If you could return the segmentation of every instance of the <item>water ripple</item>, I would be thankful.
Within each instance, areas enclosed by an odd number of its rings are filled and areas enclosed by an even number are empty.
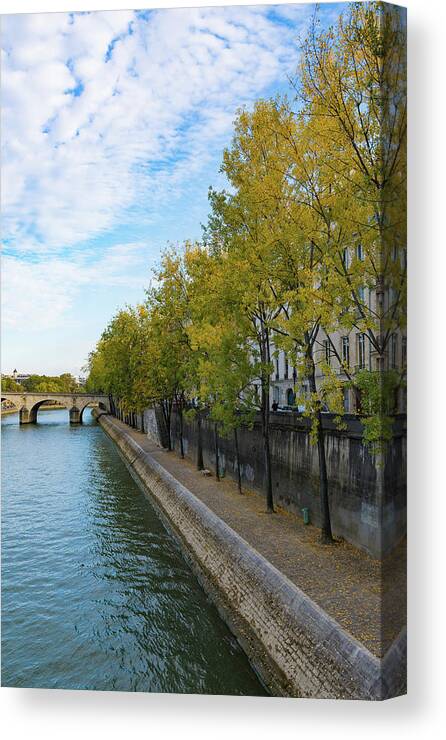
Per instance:
[[[112,443],[91,420],[80,428],[70,428],[66,411],[39,412],[39,424],[20,428],[14,415],[2,419],[2,682],[4,686],[252,695],[265,693],[240,648],[213,608],[150,504],[134,483]]]

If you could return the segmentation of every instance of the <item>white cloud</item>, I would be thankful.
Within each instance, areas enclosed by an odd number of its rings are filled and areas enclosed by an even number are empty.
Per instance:
[[[227,142],[236,108],[251,101],[276,80],[282,79],[297,64],[294,38],[309,9],[301,6],[294,28],[271,21],[267,8],[259,6],[153,11],[146,20],[134,12],[106,12],[71,15],[63,13],[5,17],[3,21],[3,232],[12,251],[37,255],[58,254],[114,227],[134,203],[144,206],[149,214],[186,187],[191,177],[197,177],[218,149]]]
[[[182,223],[199,217],[208,186],[222,180],[217,171],[221,150],[229,141],[236,110],[283,82],[298,62],[295,41],[312,8],[298,5],[291,13],[277,8],[240,6],[152,11],[144,17],[135,12],[60,13],[4,16],[2,20],[2,229],[7,248],[2,271],[2,316],[9,362],[14,366],[40,371],[73,368],[82,363],[115,307],[142,294],[143,285],[148,285],[151,265],[167,238],[179,238]],[[136,211],[138,223],[126,237]],[[166,228],[161,241],[160,213]],[[103,248],[116,240],[133,241]],[[95,306],[96,296],[100,296],[101,306]],[[169,237],[171,223],[176,235]],[[208,181],[210,170],[216,177]]]
[[[143,284],[148,282],[151,260],[148,247],[139,243],[113,245],[104,251],[99,258],[92,260],[79,255],[70,259],[54,257],[36,263],[13,257],[7,256],[2,259],[2,323],[5,329],[20,330],[29,330],[34,334],[65,326],[67,317],[82,289],[112,288],[125,285],[128,290],[137,289],[141,291]]]

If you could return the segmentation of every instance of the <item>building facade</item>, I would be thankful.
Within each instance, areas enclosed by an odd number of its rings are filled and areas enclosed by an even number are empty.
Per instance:
[[[327,335],[321,328],[315,342],[313,355],[316,369],[316,383],[319,388],[324,378],[324,366],[328,365],[344,385],[344,413],[355,413],[361,410],[360,394],[352,387],[351,379],[362,370],[384,373],[395,369],[404,378],[407,364],[407,343],[406,332],[398,326],[398,318],[402,313],[402,296],[398,290],[388,285],[381,289],[364,287],[357,290],[355,294],[356,305],[352,300],[353,318],[360,324],[362,319],[370,319],[380,329],[373,334],[355,329],[348,331],[340,329]],[[309,394],[308,382],[300,382],[292,359],[282,350],[275,348],[273,338],[270,346],[272,363],[270,403],[274,409],[289,410],[296,408],[296,396]],[[398,286],[404,283],[406,264],[406,251],[394,250],[388,259],[393,270],[391,283]],[[344,264],[347,270],[353,260],[364,261],[365,255],[360,244],[353,251],[344,249]],[[406,389],[404,381],[396,391],[394,407],[399,414],[406,411]]]

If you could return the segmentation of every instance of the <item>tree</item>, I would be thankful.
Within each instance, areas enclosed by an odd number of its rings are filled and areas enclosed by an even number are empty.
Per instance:
[[[147,302],[145,306],[147,318],[144,330],[144,350],[140,355],[137,386],[141,397],[158,403],[161,408],[167,432],[168,442],[168,449],[171,449],[171,414],[174,403],[179,420],[180,455],[184,457],[183,433],[184,413],[196,386],[196,362],[187,331],[190,318],[188,287],[189,280],[185,267],[182,253],[169,249],[163,256],[160,268],[156,271],[154,284],[147,292]]]
[[[278,306],[269,286],[273,272],[271,241],[268,232],[268,225],[262,210],[255,201],[250,200],[249,195],[239,188],[234,194],[210,191],[211,213],[205,234],[205,240],[218,264],[215,286],[220,300],[215,304],[221,306],[221,312],[218,318],[219,330],[224,337],[227,322],[230,333],[232,326],[236,325],[237,346],[242,348],[246,359],[251,359],[242,366],[247,373],[244,394],[260,411],[264,454],[266,503],[268,512],[274,512],[270,444],[270,375],[272,370],[271,355],[271,325],[278,312]],[[232,149],[225,152],[223,170],[236,188],[237,180],[233,173],[231,161],[240,143],[235,135]],[[257,386],[261,389],[259,398],[254,394]]]
[[[259,101],[252,113],[242,112],[237,121],[233,148],[230,154],[225,153],[226,170],[231,172],[233,184],[237,186],[237,193],[257,216],[261,227],[257,232],[261,240],[260,260],[264,271],[262,283],[257,282],[256,289],[263,288],[262,303],[269,305],[269,313],[265,322],[268,333],[268,344],[285,350],[302,377],[306,378],[310,386],[310,394],[306,401],[306,410],[312,421],[312,438],[317,443],[319,456],[322,533],[325,541],[332,541],[328,497],[328,486],[321,412],[323,400],[327,387],[316,387],[315,368],[315,349],[322,321],[327,328],[334,326],[340,309],[332,306],[327,265],[334,242],[333,231],[316,210],[307,206],[309,197],[317,187],[320,200],[322,187],[315,159],[307,157],[308,143],[302,122],[291,110],[287,101]],[[265,368],[262,384],[269,386],[271,366]]]
[[[128,307],[119,311],[109,324],[103,333],[94,351],[90,354],[88,363],[89,371],[86,387],[89,391],[101,391],[113,396],[114,402],[122,413],[129,414],[139,408],[142,401],[141,397],[137,390],[134,366],[134,357],[138,355],[140,331],[140,307],[135,309]]]
[[[338,291],[345,301],[346,323],[366,332],[377,357],[377,365],[381,368],[391,332],[405,323],[406,239],[406,133],[405,22],[402,9],[379,2],[353,3],[348,13],[341,15],[337,32],[319,33],[315,21],[304,45],[299,96],[303,104],[302,115],[311,131],[318,151],[320,167],[330,174],[335,186],[333,197],[336,207],[336,226],[348,234],[349,245],[354,254],[348,259],[342,250],[334,256],[332,268],[339,276]],[[361,298],[360,290],[364,286],[376,291],[376,302],[370,306]]]
[[[79,385],[75,378],[69,373],[64,373],[59,376],[58,383],[61,392],[74,392],[79,389]]]
[[[22,386],[26,392],[51,393],[71,393],[77,391],[79,387],[75,378],[69,373],[65,373],[58,376],[50,376],[34,374],[23,380]]]
[[[89,382],[116,394],[126,409],[153,402],[161,405],[171,448],[171,414],[174,403],[179,416],[181,455],[183,451],[183,415],[190,406],[197,417],[199,436],[198,467],[203,466],[200,450],[202,409],[208,403],[216,431],[235,432],[242,420],[250,423],[256,410],[261,414],[267,510],[274,511],[270,443],[270,380],[274,355],[283,349],[296,370],[295,390],[311,423],[311,441],[318,446],[322,540],[332,541],[323,421],[323,410],[333,411],[341,424],[343,382],[331,366],[330,357],[335,355],[348,382],[362,400],[364,439],[372,444],[391,435],[392,394],[404,381],[405,369],[386,368],[390,342],[405,324],[406,252],[405,216],[406,134],[405,29],[402,10],[377,2],[354,3],[340,17],[338,29],[320,30],[316,13],[302,48],[302,59],[294,85],[296,99],[258,100],[252,111],[239,111],[231,144],[225,151],[221,169],[229,181],[230,191],[209,190],[210,212],[202,243],[166,251],[144,306],[118,313],[91,356]],[[344,361],[332,337],[335,331],[367,337],[373,357],[373,373]],[[302,383],[309,390],[302,395]]]
[[[24,390],[24,387],[16,382],[13,378],[3,376],[1,379],[1,390],[4,392],[20,392]]]
[[[242,493],[240,461],[237,430],[243,424],[251,423],[258,408],[253,382],[258,378],[259,369],[253,362],[253,349],[233,311],[233,303],[229,313],[225,260],[221,261],[219,254],[212,254],[204,245],[197,245],[186,254],[187,266],[190,277],[190,294],[191,320],[188,329],[192,347],[196,353],[198,385],[197,389],[200,405],[210,407],[210,417],[215,424],[216,475],[219,476],[218,451],[218,432],[225,436],[234,435],[239,489]]]
[[[341,16],[338,32],[318,33],[316,18],[304,45],[300,79],[296,85],[302,108],[294,114],[286,99],[257,103],[252,114],[243,111],[236,123],[235,146],[225,156],[225,169],[238,193],[264,220],[263,237],[274,254],[270,256],[269,288],[281,309],[268,324],[274,329],[276,346],[282,347],[292,357],[301,377],[309,383],[309,394],[303,400],[319,452],[322,531],[324,539],[331,542],[331,530],[324,440],[321,411],[325,407],[342,414],[341,384],[324,355],[324,339],[343,364],[331,339],[332,332],[340,328],[366,334],[377,356],[377,366],[379,371],[392,331],[401,326],[405,309],[404,209],[405,193],[405,136],[404,35],[398,10],[388,17],[379,2],[351,6],[348,16]],[[370,394],[374,385],[347,367],[343,367],[352,385],[369,395],[366,437],[372,431],[382,434],[386,426],[376,418],[377,405]],[[365,289],[376,294],[376,301],[365,301]],[[316,383],[316,365],[322,370],[322,381]],[[381,379],[382,388],[392,384]],[[392,106],[392,94],[399,105]]]
[[[330,186],[331,221],[337,234],[342,235],[338,249],[332,250],[327,268],[330,274],[331,302],[343,304],[337,324],[347,332],[353,329],[367,337],[371,349],[376,376],[367,378],[367,371],[345,368],[352,384],[362,395],[362,407],[369,415],[365,420],[367,440],[375,442],[391,436],[389,417],[389,398],[405,380],[405,364],[398,370],[389,361],[389,344],[404,329],[406,318],[406,31],[404,10],[381,2],[352,3],[348,11],[342,14],[336,31],[320,32],[315,18],[304,45],[297,93],[301,102],[301,116],[314,143],[309,150],[317,153],[319,173]],[[376,402],[377,388],[381,394],[381,404]]]

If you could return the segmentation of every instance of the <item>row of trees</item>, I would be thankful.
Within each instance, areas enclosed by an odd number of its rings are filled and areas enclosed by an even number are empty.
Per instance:
[[[79,385],[76,379],[69,373],[64,373],[58,376],[50,376],[33,374],[18,384],[12,377],[3,377],[1,381],[1,387],[4,392],[33,392],[40,393],[44,392],[53,393],[71,393],[79,390]]]
[[[303,48],[292,101],[285,97],[258,101],[252,111],[239,111],[231,145],[224,153],[222,169],[231,187],[220,192],[209,189],[210,214],[200,243],[189,243],[167,250],[143,305],[122,309],[112,320],[90,356],[87,387],[113,394],[123,409],[140,410],[149,404],[160,404],[170,439],[171,413],[175,403],[181,427],[184,414],[195,413],[199,429],[204,408],[209,409],[217,432],[236,434],[240,423],[251,423],[255,413],[260,413],[263,438],[267,511],[274,511],[270,443],[270,381],[274,354],[282,349],[297,372],[296,394],[305,378],[311,392],[299,400],[311,422],[311,436],[318,449],[323,540],[332,541],[322,414],[325,405],[342,419],[342,382],[318,350],[327,337],[350,385],[363,393],[364,426],[371,442],[390,436],[389,401],[404,373],[383,371],[391,335],[405,324],[405,186],[406,180],[405,31],[399,9],[379,3],[354,4],[341,17],[337,29],[320,31],[316,15]],[[376,357],[377,373],[355,372],[341,360],[330,336],[336,331],[365,333]],[[316,383],[316,365],[320,365],[322,380]]]

